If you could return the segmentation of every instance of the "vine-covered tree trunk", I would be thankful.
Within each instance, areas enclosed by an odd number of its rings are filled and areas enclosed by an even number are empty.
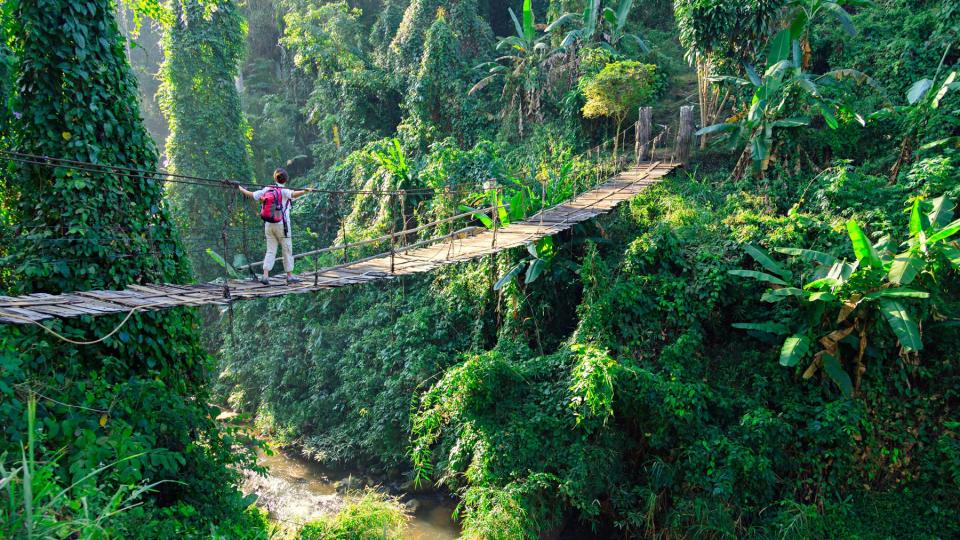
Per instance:
[[[39,395],[38,425],[43,426],[42,445],[49,451],[67,449],[59,463],[67,485],[99,466],[116,462],[108,476],[113,482],[130,483],[191,478],[191,484],[166,483],[159,486],[159,498],[169,500],[203,494],[214,516],[224,511],[222,493],[236,493],[225,463],[233,461],[213,422],[205,388],[209,360],[196,339],[196,316],[188,310],[174,310],[161,313],[134,314],[113,336],[94,345],[80,346],[66,343],[35,326],[0,325],[0,430],[0,451],[19,455],[19,441],[26,437],[25,403],[29,395]],[[19,60],[14,108],[22,118],[0,136],[22,152],[148,171],[155,170],[158,154],[140,119],[136,80],[128,66],[111,0],[13,0],[12,47]],[[170,215],[163,202],[163,181],[145,173],[131,177],[23,164],[12,177],[13,191],[21,195],[12,209],[20,228],[5,265],[13,265],[13,284],[3,294],[122,288],[133,283],[186,282],[191,276]],[[125,320],[123,315],[44,322],[72,340],[91,340],[108,334]]]
[[[196,0],[175,0],[169,4],[175,20],[163,37],[165,60],[161,69],[162,84],[160,92],[162,109],[168,120],[171,132],[165,147],[171,169],[180,174],[248,182],[253,178],[246,128],[239,95],[235,83],[244,46],[242,19],[233,0],[219,2],[215,11]],[[180,184],[171,187],[170,194],[181,229],[186,231],[186,246],[199,276],[203,279],[211,279],[224,273],[204,251],[208,247],[229,258],[238,245],[237,236],[229,233],[244,216],[244,203],[237,192],[214,187]]]

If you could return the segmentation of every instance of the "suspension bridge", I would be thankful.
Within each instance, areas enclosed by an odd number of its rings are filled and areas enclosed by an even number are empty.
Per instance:
[[[609,178],[557,205],[544,209],[520,221],[500,224],[497,202],[489,208],[490,218],[488,227],[468,227],[408,245],[398,246],[396,240],[444,223],[450,223],[477,213],[462,214],[409,229],[393,232],[385,236],[348,245],[339,245],[300,255],[296,258],[371,244],[386,240],[390,243],[390,250],[356,260],[299,274],[300,283],[288,285],[284,277],[272,278],[267,286],[253,279],[224,279],[217,282],[197,284],[154,284],[130,285],[123,290],[82,291],[55,295],[40,293],[14,297],[0,295],[0,324],[38,324],[47,319],[124,314],[208,305],[228,305],[236,301],[299,294],[429,272],[443,266],[472,260],[529,244],[569,229],[575,225],[611,211],[622,202],[632,198],[649,186],[656,183],[682,164],[675,151],[668,160],[653,160],[657,139],[645,138],[637,124],[636,159],[628,159],[623,153],[610,171]],[[678,136],[678,149],[691,143]],[[670,131],[665,130],[659,140]]]

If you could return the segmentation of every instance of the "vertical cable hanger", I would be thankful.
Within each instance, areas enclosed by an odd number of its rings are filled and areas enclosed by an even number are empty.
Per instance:
[[[392,193],[389,197],[388,208],[388,214],[390,221],[390,274],[395,275],[395,263],[396,241],[396,216],[394,215],[395,197]]]

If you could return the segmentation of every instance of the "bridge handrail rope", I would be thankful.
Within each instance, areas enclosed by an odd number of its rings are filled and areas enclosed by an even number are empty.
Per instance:
[[[165,177],[167,182],[215,188],[234,189],[239,185],[247,185],[260,188],[269,186],[249,182],[215,179],[177,174],[160,170],[152,171],[133,169],[111,165],[77,161],[41,155],[16,152],[0,149],[0,154],[7,160],[23,164],[35,165],[53,168],[61,168],[97,174],[107,174],[129,179],[152,181],[158,180],[147,176],[158,176]],[[300,189],[311,193],[368,195],[384,195],[400,193],[396,191],[367,189],[336,189],[304,187]],[[477,186],[472,183],[462,183],[434,188],[419,188],[404,191],[410,195],[429,195],[454,187],[473,186],[469,189],[458,189],[454,192],[466,194],[475,192]]]
[[[442,224],[448,223],[471,216],[475,216],[478,212],[476,209],[466,212],[411,228],[393,232],[373,238],[344,244],[338,244],[315,250],[294,255],[295,260],[301,259],[305,257],[323,254],[348,249],[362,247],[400,238],[435,227]],[[249,267],[254,267],[261,266],[264,262],[260,261],[236,268],[243,271]],[[496,208],[510,209],[510,205],[504,203]],[[396,251],[404,251],[404,246],[400,246]]]

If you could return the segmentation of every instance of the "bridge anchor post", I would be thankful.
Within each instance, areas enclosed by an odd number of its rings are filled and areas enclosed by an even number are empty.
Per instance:
[[[678,129],[676,155],[676,160],[682,167],[687,167],[689,163],[692,144],[693,144],[693,129],[694,125],[693,114],[693,106],[682,106],[680,110],[680,117]]]
[[[637,165],[651,159],[650,152],[651,145],[650,140],[652,128],[652,107],[641,107],[639,110],[639,115],[636,127],[636,139],[635,148]]]

